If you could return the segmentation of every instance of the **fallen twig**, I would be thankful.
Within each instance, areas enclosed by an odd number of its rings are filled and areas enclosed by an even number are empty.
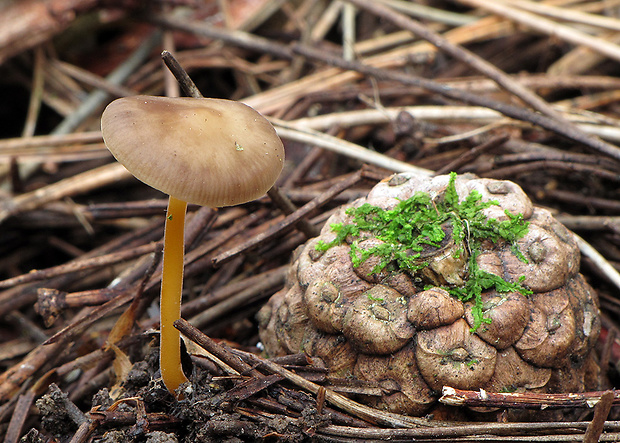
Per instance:
[[[599,402],[606,391],[602,392],[570,393],[551,394],[537,393],[503,393],[487,392],[484,390],[475,391],[467,390],[461,390],[446,386],[442,390],[442,397],[438,400],[443,404],[455,406],[490,407],[538,409],[542,410],[554,408],[590,408],[595,406]],[[613,391],[613,404],[620,404],[620,392]]]

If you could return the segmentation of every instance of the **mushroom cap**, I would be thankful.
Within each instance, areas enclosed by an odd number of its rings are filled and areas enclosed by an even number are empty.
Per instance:
[[[181,200],[206,206],[218,207],[240,204],[261,197],[273,186],[282,169],[284,161],[284,148],[273,127],[262,115],[246,105],[236,101],[201,98],[177,98],[142,96],[119,98],[108,105],[101,118],[101,125],[104,142],[115,158],[137,178],[152,187]]]

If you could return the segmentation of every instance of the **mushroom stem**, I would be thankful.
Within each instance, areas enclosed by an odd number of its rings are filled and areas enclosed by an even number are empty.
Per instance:
[[[188,381],[182,370],[180,356],[180,334],[173,324],[180,316],[183,279],[184,239],[184,228],[187,203],[170,195],[166,218],[164,238],[162,280],[160,299],[160,365],[162,377],[166,387],[172,394],[183,383]]]

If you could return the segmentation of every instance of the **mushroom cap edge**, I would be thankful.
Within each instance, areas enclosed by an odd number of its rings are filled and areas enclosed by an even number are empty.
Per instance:
[[[284,162],[284,147],[275,130],[268,120],[256,111],[243,103],[230,100],[201,98],[177,98],[142,96],[133,96],[118,99],[110,103],[102,114],[101,125],[104,142],[115,158],[137,178],[152,187],[186,202],[215,207],[230,206],[253,200],[265,194],[273,185],[281,172]]]

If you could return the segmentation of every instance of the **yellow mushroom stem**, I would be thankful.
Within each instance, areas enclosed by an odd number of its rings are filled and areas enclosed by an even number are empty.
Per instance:
[[[166,218],[164,238],[162,280],[160,299],[160,365],[162,377],[166,387],[172,394],[183,383],[188,381],[182,370],[180,355],[180,332],[173,326],[173,322],[180,318],[183,281],[184,241],[184,228],[187,203],[170,195]]]

